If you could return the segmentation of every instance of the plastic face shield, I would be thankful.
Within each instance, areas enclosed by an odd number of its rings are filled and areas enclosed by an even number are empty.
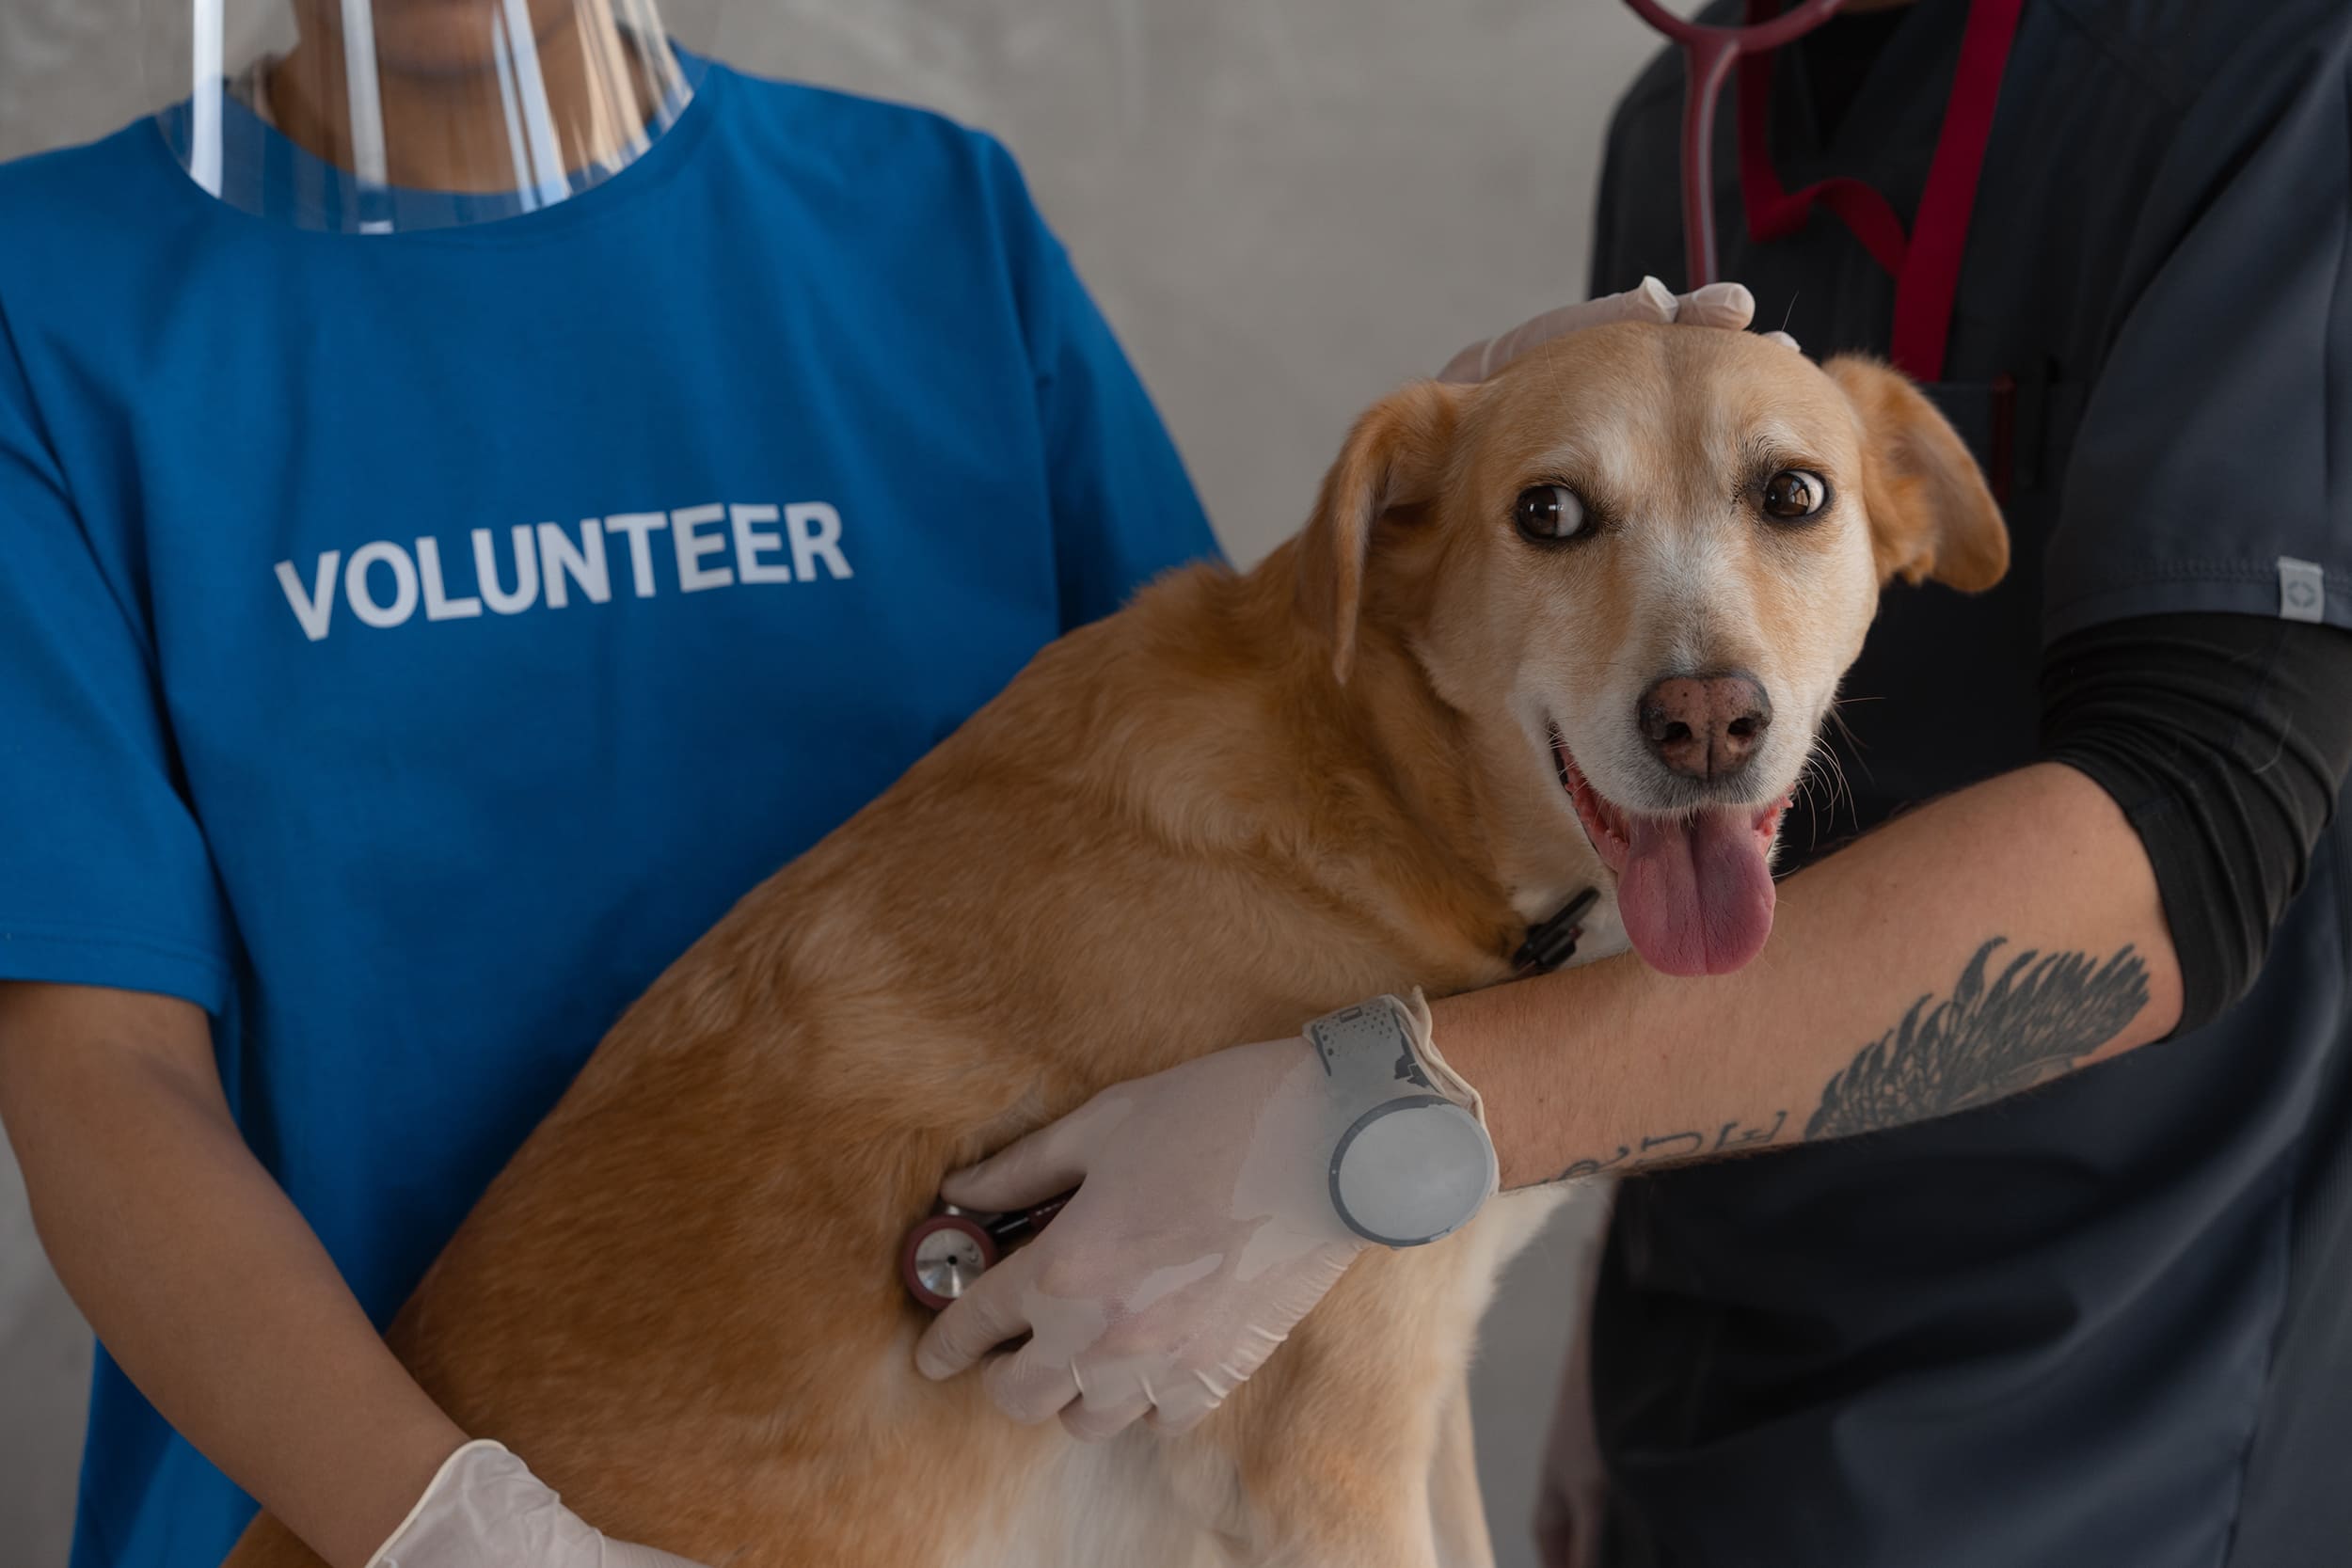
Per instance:
[[[503,220],[560,203],[613,176],[644,154],[687,108],[698,68],[673,50],[652,0],[149,0],[148,70],[165,141],[196,184],[229,205],[302,229],[348,233],[386,233]]]

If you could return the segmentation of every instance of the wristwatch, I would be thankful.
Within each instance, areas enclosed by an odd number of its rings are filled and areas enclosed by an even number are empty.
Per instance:
[[[1438,1241],[1469,1222],[1498,1187],[1499,1168],[1477,1093],[1444,1062],[1431,1039],[1428,1010],[1417,990],[1409,1001],[1387,994],[1316,1019],[1304,1031],[1330,1080],[1336,1136],[1329,1158],[1329,1193],[1336,1214],[1351,1232],[1374,1243],[1399,1248]]]

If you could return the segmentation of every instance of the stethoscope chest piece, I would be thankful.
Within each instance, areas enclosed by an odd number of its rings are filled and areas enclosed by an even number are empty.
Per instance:
[[[905,1287],[917,1301],[933,1311],[944,1310],[1000,1257],[996,1242],[977,1217],[948,1207],[913,1227],[902,1244],[900,1271]]]
[[[1025,1209],[998,1214],[980,1214],[942,1202],[934,1213],[914,1225],[900,1245],[899,1271],[903,1285],[915,1301],[932,1311],[942,1311],[970,1290],[975,1281],[1009,1249],[1041,1230],[1074,1195],[1074,1189]]]

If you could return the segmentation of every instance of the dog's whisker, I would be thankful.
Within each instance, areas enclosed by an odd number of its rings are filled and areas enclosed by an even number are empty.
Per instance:
[[[1841,796],[1848,808],[1858,811],[1858,805],[1850,778],[1845,769],[1841,759],[1834,748],[1823,747],[1820,752],[1828,773],[1834,782],[1833,807]]]
[[[1841,801],[1850,808],[1856,805],[1851,784],[1835,748],[1824,737],[1817,740],[1799,773],[1797,792],[1816,816],[1835,816]]]

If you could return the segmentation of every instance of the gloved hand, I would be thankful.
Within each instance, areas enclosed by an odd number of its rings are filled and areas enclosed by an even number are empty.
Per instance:
[[[1333,1152],[1368,1113],[1397,1101],[1440,1097],[1475,1119],[1466,1130],[1484,1154],[1483,1188],[1469,1187],[1462,1218],[1494,1190],[1494,1166],[1476,1094],[1446,1067],[1428,1036],[1428,1013],[1417,992],[1408,1003],[1388,998],[1315,1022],[1308,1036],[1236,1047],[1103,1091],[1076,1111],[944,1182],[943,1197],[982,1213],[1015,1211],[1073,1187],[1077,1193],[1037,1238],[988,1270],[932,1324],[916,1349],[917,1369],[934,1380],[955,1375],[998,1345],[1027,1332],[1029,1342],[984,1369],[987,1390],[1013,1419],[1033,1423],[1057,1414],[1073,1436],[1104,1439],[1146,1417],[1162,1432],[1180,1432],[1200,1422],[1253,1372],[1370,1243],[1343,1220],[1334,1200]],[[1431,1183],[1407,1159],[1389,1192],[1417,1203]]]
[[[579,1518],[513,1454],[496,1442],[478,1440],[465,1444],[448,1458],[408,1517],[370,1560],[368,1568],[702,1568],[688,1560],[652,1548],[609,1539]]]
[[[1476,382],[1494,374],[1529,349],[1575,330],[1623,321],[1705,325],[1740,331],[1749,327],[1756,306],[1751,292],[1739,283],[1718,282],[1677,297],[1658,279],[1646,277],[1636,289],[1555,309],[1537,316],[1507,333],[1466,347],[1449,361],[1437,379],[1447,382]],[[1792,349],[1798,347],[1794,339],[1777,330],[1765,336]]]

